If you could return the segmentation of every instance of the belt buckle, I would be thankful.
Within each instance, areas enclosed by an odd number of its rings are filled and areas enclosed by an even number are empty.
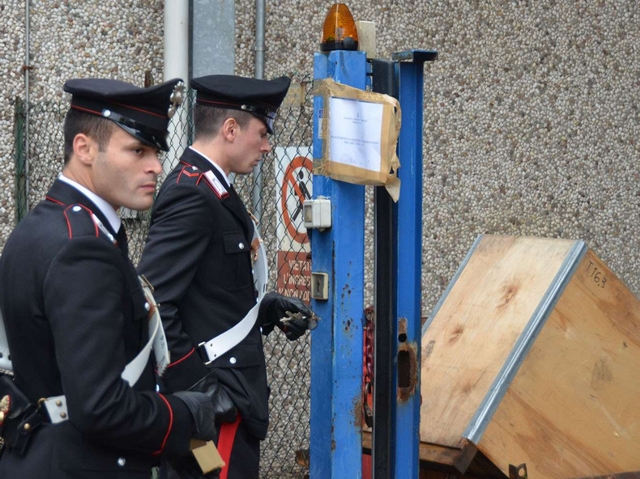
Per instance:
[[[215,358],[211,359],[205,346],[208,342],[204,341],[198,344],[198,350],[202,352],[198,353],[200,354],[201,358],[203,358],[205,365],[209,365],[210,364],[216,359],[217,359],[217,355]]]

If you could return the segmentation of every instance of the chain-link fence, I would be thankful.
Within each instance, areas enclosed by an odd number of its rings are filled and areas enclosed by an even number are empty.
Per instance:
[[[285,294],[300,296],[307,301],[310,272],[310,251],[302,220],[302,201],[311,196],[311,157],[313,106],[311,77],[296,75],[292,79],[292,93],[280,109],[271,143],[274,148],[264,159],[255,174],[233,178],[235,188],[249,210],[257,217],[270,263],[269,290],[277,290]],[[308,334],[296,342],[290,342],[276,329],[264,341],[271,392],[270,409],[271,419],[268,437],[262,444],[261,478],[302,478],[307,475],[310,413],[310,338]],[[14,102],[15,120],[14,150],[16,185],[14,206],[17,220],[23,217],[28,208],[41,201],[63,167],[63,141],[62,126],[68,105],[67,101],[24,104],[24,100]],[[193,105],[193,94],[189,92],[180,120],[168,138],[170,150],[163,158],[166,173],[177,164],[181,153],[192,137],[191,109]],[[122,215],[128,231],[131,258],[136,264],[143,249],[151,212],[122,211]]]

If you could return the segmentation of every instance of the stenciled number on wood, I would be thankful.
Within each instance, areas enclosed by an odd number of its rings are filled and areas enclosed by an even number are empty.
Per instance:
[[[592,261],[589,261],[589,265],[587,267],[587,275],[589,275],[598,286],[604,288],[607,281],[607,278],[604,276],[603,271],[596,267]]]

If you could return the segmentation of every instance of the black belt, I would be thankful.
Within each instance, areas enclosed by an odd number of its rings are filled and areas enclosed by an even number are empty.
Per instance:
[[[0,375],[0,455],[7,447],[21,455],[25,455],[34,432],[45,422],[49,422],[49,418],[46,409],[42,408],[37,404],[32,403],[15,384],[12,377],[8,375]]]

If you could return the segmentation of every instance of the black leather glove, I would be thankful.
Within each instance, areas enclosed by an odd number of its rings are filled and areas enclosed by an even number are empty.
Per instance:
[[[203,473],[194,456],[190,454],[180,458],[175,458],[169,461],[163,461],[162,468],[164,471],[160,473],[160,478],[165,477],[168,479],[218,479],[220,476],[220,470],[213,471],[209,473]]]
[[[188,391],[196,391],[204,393],[209,397],[213,405],[213,417],[216,422],[231,423],[235,421],[237,417],[237,409],[235,405],[225,389],[219,384],[218,379],[214,372],[210,372],[209,374],[190,387]]]
[[[203,392],[189,391],[180,391],[172,394],[176,397],[182,400],[187,406],[192,414],[194,426],[193,438],[205,441],[214,439],[218,436],[214,422],[215,411],[214,404],[209,395]]]
[[[262,300],[259,313],[259,320],[264,330],[274,325],[283,331],[288,339],[293,341],[303,335],[306,330],[313,330],[317,325],[317,318],[311,309],[304,304],[300,299],[296,298],[286,297],[274,292],[265,294]]]

